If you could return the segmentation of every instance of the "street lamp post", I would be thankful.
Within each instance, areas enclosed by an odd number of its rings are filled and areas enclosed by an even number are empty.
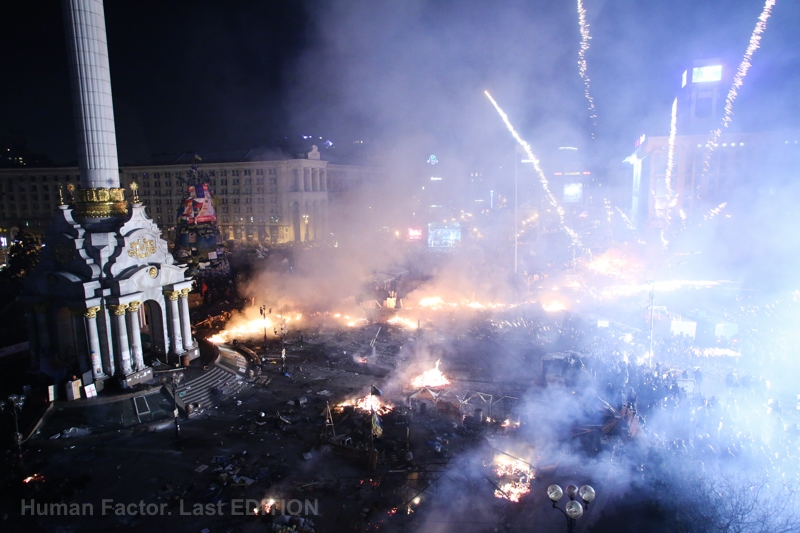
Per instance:
[[[654,316],[654,302],[656,278],[659,272],[673,259],[681,256],[696,255],[702,253],[699,251],[695,251],[693,252],[676,252],[661,263],[654,273],[653,278],[651,282],[650,301],[649,342],[649,352],[650,366],[653,367],[653,338]],[[677,264],[675,266],[685,264],[685,261]]]
[[[170,381],[172,386],[173,400],[173,412],[175,424],[175,432],[176,440],[180,440],[181,436],[180,432],[179,415],[179,411],[177,401],[177,391],[178,385],[182,380],[184,376],[183,371],[174,371],[170,373]]]
[[[264,332],[263,349],[266,350],[267,346],[267,335],[268,319],[267,315],[271,312],[271,308],[268,308],[265,304],[260,307],[260,315],[265,319],[264,326]]]
[[[553,508],[558,510],[567,518],[568,533],[573,533],[575,529],[576,520],[582,516],[584,512],[584,507],[588,508],[589,504],[595,499],[596,495],[595,491],[590,485],[584,485],[579,488],[575,485],[567,485],[566,492],[570,500],[563,509],[556,505],[558,501],[562,498],[564,491],[558,484],[552,484],[547,489],[547,493],[552,503]],[[575,499],[578,495],[583,502],[583,505]]]
[[[518,147],[515,146],[515,153],[514,157],[515,165],[514,188],[515,201],[514,202],[514,275],[518,275],[518,195]],[[528,159],[521,159],[520,163],[532,163],[535,161]]]
[[[0,401],[0,411],[9,413],[14,419],[15,429],[14,440],[17,447],[18,459],[22,460],[22,445],[23,437],[19,429],[19,416],[26,399],[25,395],[19,395],[13,394],[8,396],[8,403]],[[5,411],[7,407],[9,411]]]

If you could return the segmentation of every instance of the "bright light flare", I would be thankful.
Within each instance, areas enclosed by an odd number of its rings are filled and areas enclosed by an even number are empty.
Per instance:
[[[445,304],[441,297],[436,296],[434,297],[430,297],[422,298],[419,303],[420,307],[427,308],[431,308],[435,309],[444,306]]]
[[[434,368],[427,371],[411,380],[411,386],[415,388],[430,387],[442,387],[450,384],[450,382],[439,369],[440,360],[437,360]]]
[[[553,301],[542,305],[543,310],[549,313],[552,313],[564,311],[568,308],[560,301],[555,300]]]
[[[620,278],[626,277],[630,274],[631,266],[626,257],[612,250],[610,250],[600,255],[595,257],[587,264],[587,268],[592,271],[609,277]]]
[[[246,321],[235,326],[229,327],[207,339],[214,344],[227,344],[235,339],[248,338],[252,338],[258,336],[263,336],[265,329],[270,333],[273,326],[272,321],[268,318],[259,318]]]

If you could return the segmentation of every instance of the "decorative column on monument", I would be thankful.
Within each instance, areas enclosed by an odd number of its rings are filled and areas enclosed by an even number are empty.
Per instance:
[[[169,303],[168,305],[170,322],[170,326],[169,330],[171,343],[171,353],[176,355],[180,354],[184,351],[183,346],[181,332],[181,326],[178,301],[180,295],[180,291],[164,291],[164,294],[167,298]]]
[[[38,342],[36,320],[36,316],[32,306],[26,306],[25,314],[26,314],[29,343],[30,361],[30,371],[35,372],[40,372],[40,348]]]
[[[189,288],[180,289],[180,315],[182,332],[183,344],[184,349],[187,350],[194,348],[194,344],[191,332],[190,315],[188,301],[188,296],[191,289]]]
[[[108,377],[104,372],[102,366],[100,343],[97,322],[97,314],[100,310],[99,306],[88,307],[84,314],[85,326],[88,334],[89,344],[89,350],[93,375],[95,380],[107,378]]]
[[[141,343],[141,338],[139,316],[139,309],[142,301],[133,301],[128,303],[128,308],[127,321],[131,350],[131,354],[133,358],[134,370],[138,372],[145,368]]]
[[[81,375],[88,371],[91,364],[88,357],[88,348],[86,345],[86,335],[84,319],[84,315],[85,311],[81,308],[70,308],[70,312],[72,316],[72,321],[75,334],[74,337],[75,343],[76,359]]]
[[[113,320],[114,324],[113,330],[116,341],[119,369],[122,374],[126,376],[132,373],[131,360],[125,315],[128,307],[127,304],[107,305],[114,316]]]
[[[47,314],[50,307],[48,303],[42,303],[34,305],[34,311],[36,316],[37,330],[37,338],[39,346],[39,357],[48,357],[52,355],[50,351],[50,339]]]
[[[77,191],[75,212],[79,216],[89,218],[105,218],[127,214],[127,204],[124,197],[124,189],[120,188],[111,86],[104,12],[102,0],[62,0],[67,41],[76,135],[78,144],[80,175],[80,187]]]

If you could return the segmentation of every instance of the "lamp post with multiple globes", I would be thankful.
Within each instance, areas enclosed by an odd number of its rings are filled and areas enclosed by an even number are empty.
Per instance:
[[[557,506],[557,502],[563,497],[565,491],[557,484],[552,484],[547,489],[547,494],[552,503],[553,508],[558,510],[566,517],[568,526],[568,533],[573,533],[575,529],[576,520],[582,516],[584,512],[584,507],[588,508],[590,502],[594,500],[596,496],[595,490],[590,485],[584,485],[579,488],[575,485],[568,485],[566,488],[566,493],[570,501],[565,504],[564,509]],[[583,504],[576,500],[576,496],[582,500]]]

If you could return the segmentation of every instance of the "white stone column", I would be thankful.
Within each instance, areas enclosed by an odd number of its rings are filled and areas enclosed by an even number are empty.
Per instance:
[[[39,352],[40,356],[45,355],[48,357],[52,357],[50,342],[49,328],[48,326],[47,313],[49,309],[49,303],[41,303],[34,306],[36,318],[37,334],[37,338],[39,346]]]
[[[83,318],[85,311],[81,308],[71,308],[70,311],[73,318],[72,322],[74,333],[73,337],[77,361],[81,375],[88,371],[91,365],[88,356],[88,348],[86,345],[86,338],[85,323]]]
[[[141,337],[139,317],[139,309],[142,301],[133,301],[128,303],[127,323],[131,350],[131,354],[133,359],[134,371],[140,371],[145,368],[141,343]]]
[[[125,376],[132,373],[131,359],[125,315],[128,307],[126,303],[125,304],[109,305],[108,307],[114,318],[112,319],[114,324],[112,331],[115,337],[118,359],[119,371]]]
[[[81,188],[119,188],[119,175],[106,32],[102,0],[62,0],[68,50],[76,135],[78,143],[81,178]]]
[[[97,322],[97,314],[100,310],[99,306],[88,307],[84,314],[85,324],[88,335],[89,350],[93,376],[95,380],[107,377],[103,370],[102,365],[100,343]]]
[[[36,316],[32,307],[26,307],[26,313],[25,311],[29,341],[30,363],[30,370],[33,372],[40,372],[40,350],[38,342]]]
[[[190,315],[188,301],[189,288],[185,288],[180,290],[180,315],[182,332],[183,346],[186,351],[195,347],[191,333]]]
[[[170,324],[169,330],[171,342],[171,353],[176,355],[180,354],[184,351],[182,340],[178,301],[180,295],[180,291],[165,291],[164,293],[169,303],[168,304]]]

